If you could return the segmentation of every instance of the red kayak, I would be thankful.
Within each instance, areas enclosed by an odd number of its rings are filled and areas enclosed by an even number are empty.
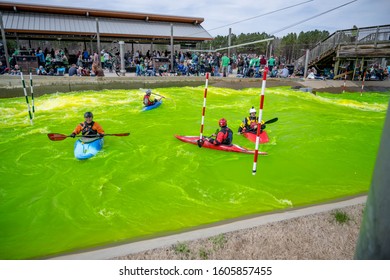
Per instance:
[[[250,154],[254,154],[256,150],[250,150],[235,144],[229,145],[215,145],[204,139],[204,141],[202,147],[212,149],[225,151],[243,153]],[[194,144],[194,145],[198,145],[199,136],[185,136],[175,135],[176,138],[184,142]],[[267,155],[267,153],[265,152],[259,152],[259,155]]]
[[[257,135],[256,133],[248,132],[244,132],[246,133],[242,133],[242,135],[255,144]],[[261,131],[260,136],[260,143],[265,143],[269,142],[269,138],[266,132],[267,131]]]

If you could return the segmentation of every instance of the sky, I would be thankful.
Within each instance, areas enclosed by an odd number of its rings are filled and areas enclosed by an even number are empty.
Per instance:
[[[87,0],[80,1],[58,0],[23,0],[11,1],[7,0],[7,2],[69,7],[117,11],[166,15],[196,17],[205,18],[202,27],[214,37],[218,35],[225,36],[229,34],[229,27],[236,36],[242,33],[264,32],[270,35],[280,37],[293,32],[297,33],[315,30],[334,32],[338,30],[349,29],[355,25],[360,28],[365,27],[390,24],[390,0],[293,0],[289,1],[279,0],[262,1],[258,0],[220,0],[216,1],[202,0],[191,1],[187,0],[174,1],[170,0]]]

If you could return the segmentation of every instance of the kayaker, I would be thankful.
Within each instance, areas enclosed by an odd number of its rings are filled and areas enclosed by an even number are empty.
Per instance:
[[[231,145],[232,143],[233,137],[233,133],[231,129],[227,127],[227,120],[223,118],[219,120],[219,125],[220,129],[218,133],[217,134],[213,134],[212,137],[216,137],[215,139],[213,138],[207,138],[207,140],[211,143],[215,145],[220,145],[222,144],[227,145]]]
[[[143,100],[143,104],[146,106],[150,106],[155,104],[155,103],[159,101],[159,100],[153,97],[151,97],[152,91],[149,89],[147,89],[144,96]]]
[[[239,133],[249,132],[253,133],[257,133],[257,125],[256,108],[255,110],[253,106],[249,111],[249,116],[244,119],[241,124],[238,130]],[[265,129],[266,127],[266,125],[264,123],[264,121],[261,121],[261,130]]]
[[[93,116],[92,112],[86,112],[84,115],[85,122],[78,124],[70,136],[74,138],[75,136],[81,132],[85,139],[83,141],[87,139],[92,140],[96,140],[94,139],[98,137],[100,138],[104,137],[104,133],[105,133],[102,127],[98,123],[93,121]]]

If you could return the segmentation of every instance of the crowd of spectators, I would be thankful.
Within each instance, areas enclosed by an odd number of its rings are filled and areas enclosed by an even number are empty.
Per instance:
[[[285,57],[267,57],[263,54],[250,53],[244,54],[233,54],[229,57],[227,53],[211,52],[193,52],[175,51],[173,59],[174,65],[171,70],[171,55],[167,50],[163,51],[156,50],[152,51],[148,50],[145,54],[138,50],[133,53],[128,50],[124,55],[125,69],[131,72],[135,72],[135,76],[161,76],[174,75],[183,76],[204,75],[207,71],[213,76],[221,76],[226,77],[234,73],[234,77],[247,78],[262,78],[266,66],[268,66],[268,77],[286,78],[291,77],[303,77],[304,71],[302,65],[296,69],[291,65],[287,65]],[[115,72],[119,75],[121,64],[119,50],[102,50],[100,54],[86,50],[79,51],[70,58],[67,48],[55,50],[37,48],[36,50],[29,50],[28,54],[36,57],[37,64],[36,75],[60,76],[67,74],[71,76],[104,76],[104,71]],[[366,72],[366,79],[377,80],[387,79],[389,70],[375,64],[356,74],[361,78]],[[7,68],[4,62],[0,62],[0,74],[20,75],[21,68],[17,63],[16,57],[20,54],[20,50],[14,50],[10,59],[10,69]],[[330,69],[325,69],[318,73],[316,67],[308,69],[306,78],[313,79],[333,79],[335,73]],[[20,49],[25,53],[27,49]]]

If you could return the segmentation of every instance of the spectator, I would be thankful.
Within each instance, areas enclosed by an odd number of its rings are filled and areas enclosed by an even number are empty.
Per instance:
[[[68,71],[69,76],[76,76],[77,74],[77,68],[76,64],[72,64]]]
[[[15,65],[12,69],[11,67],[11,75],[20,75],[21,72],[19,67],[16,63]]]
[[[219,58],[220,54],[218,53],[216,53],[213,59],[214,72],[214,76],[219,76],[219,72],[220,60],[220,56]]]
[[[37,75],[47,75],[47,73],[45,69],[41,64],[37,70]]]
[[[36,52],[36,55],[38,62],[39,65],[44,66],[46,61],[45,62],[45,57],[42,50],[39,50],[37,54]]]
[[[267,63],[267,61],[264,56],[265,55],[262,55],[260,61],[260,66],[263,70],[266,65]]]
[[[223,77],[227,77],[228,73],[228,69],[230,61],[230,58],[225,54],[227,53],[224,53],[221,59],[221,61]]]
[[[268,65],[269,69],[273,69],[273,68],[275,65],[275,60],[273,56],[271,56],[268,61]]]
[[[283,70],[282,68],[279,74],[278,72],[278,77],[281,78],[287,78],[289,76],[289,72],[287,67],[286,64],[283,68]]]
[[[96,63],[93,63],[92,66],[92,71],[91,76],[95,76],[102,77],[104,76],[104,72],[100,66]]]
[[[1,75],[5,74],[7,69],[6,65],[2,65],[4,64],[0,61],[0,75]]]

